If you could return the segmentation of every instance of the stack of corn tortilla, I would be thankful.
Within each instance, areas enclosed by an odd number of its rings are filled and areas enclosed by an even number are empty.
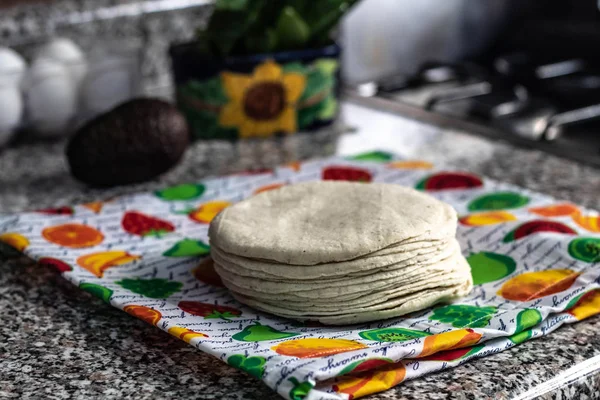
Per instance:
[[[397,185],[375,183],[371,184],[333,181],[322,181],[297,184],[262,193],[225,209],[211,223],[209,233],[215,269],[237,300],[259,310],[294,319],[318,321],[327,324],[347,324],[364,322],[399,316],[466,295],[473,288],[469,265],[462,256],[456,238],[457,216],[452,207],[424,193]]]

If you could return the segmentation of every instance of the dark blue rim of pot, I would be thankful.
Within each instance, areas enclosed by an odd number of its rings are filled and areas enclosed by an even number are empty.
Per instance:
[[[278,63],[282,64],[292,62],[304,62],[308,63],[317,59],[326,57],[333,58],[339,58],[341,51],[340,45],[332,44],[319,48],[307,49],[269,53],[264,53],[241,56],[231,56],[223,58],[216,58],[208,56],[198,51],[194,42],[172,45],[169,50],[172,62],[173,72],[176,84],[180,84],[192,79],[207,79],[212,77],[225,70],[243,73],[248,73],[252,71],[255,66],[268,59],[271,59]]]

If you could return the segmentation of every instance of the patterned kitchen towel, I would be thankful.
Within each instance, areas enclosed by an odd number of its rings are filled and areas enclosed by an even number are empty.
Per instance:
[[[546,335],[564,323],[573,323],[600,312],[600,218],[597,213],[510,185],[490,181],[466,172],[435,171],[428,162],[398,160],[386,152],[374,152],[346,159],[334,158],[297,163],[257,174],[239,174],[105,201],[0,217],[0,240],[43,264],[56,268],[66,279],[111,304],[264,381],[270,387],[286,399],[350,399],[385,390],[406,380],[464,363],[473,358],[493,354],[533,338]],[[320,179],[338,179],[394,183],[419,188],[453,205],[461,216],[457,237],[470,264],[476,287],[470,295],[454,303],[380,322],[339,327],[300,323],[259,312],[236,302],[222,286],[211,265],[207,235],[208,224],[219,211],[233,203],[257,193],[291,183]]]

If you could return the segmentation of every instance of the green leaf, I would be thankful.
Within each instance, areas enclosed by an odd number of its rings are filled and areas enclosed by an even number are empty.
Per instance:
[[[290,62],[290,63],[283,64],[282,69],[284,73],[298,73],[303,75],[307,74],[308,69],[306,66],[299,62]]]
[[[188,122],[193,139],[201,139],[208,140],[213,139],[234,140],[238,138],[238,131],[234,128],[226,128],[219,125],[218,119],[218,115],[204,111],[196,110],[192,110],[188,108],[181,108]]]
[[[178,94],[185,99],[195,99],[200,101],[209,105],[220,106],[226,104],[228,100],[219,76],[203,81],[192,80],[183,85],[178,88]]]
[[[341,17],[345,14],[348,9],[348,4],[344,2],[337,7],[324,14],[311,25],[311,34],[310,41],[316,45],[320,45],[325,43],[330,40],[332,30],[336,28]]]
[[[248,53],[264,53],[271,52],[275,50],[277,46],[277,35],[274,30],[268,28],[265,32],[261,32],[248,35],[245,39],[245,51]]]
[[[241,39],[245,37],[259,18],[263,10],[268,3],[268,0],[253,0],[247,2],[245,7],[241,10],[237,10],[229,8],[223,9],[216,9],[213,13],[205,31],[212,45],[216,50],[218,55],[223,57],[230,55],[235,48],[244,47],[239,44]]]
[[[331,58],[325,58],[317,60],[312,65],[326,75],[335,76],[339,68],[339,64],[338,60]]]
[[[319,110],[318,118],[322,120],[329,120],[334,118],[337,113],[338,107],[338,103],[334,96],[331,95],[326,98],[320,111]]]
[[[310,36],[310,28],[306,22],[297,12],[293,7],[286,6],[282,11],[277,22],[275,31],[276,31],[279,50],[288,50],[301,48],[305,46]]]
[[[313,68],[308,73],[306,76],[306,86],[304,91],[302,95],[299,100],[300,103],[306,102],[311,100],[313,96],[317,96],[321,95],[323,97],[321,101],[333,87],[334,83],[333,77],[324,73],[320,69]]]
[[[308,127],[316,121],[324,105],[324,102],[321,102],[309,107],[298,110],[297,115],[297,120],[298,128],[301,130]]]

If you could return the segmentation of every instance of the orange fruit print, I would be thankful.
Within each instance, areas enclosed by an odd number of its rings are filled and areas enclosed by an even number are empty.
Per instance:
[[[321,357],[366,348],[367,346],[352,340],[342,339],[318,338],[308,338],[292,340],[280,343],[271,349],[282,355],[301,358],[310,358]]]
[[[45,228],[42,232],[43,238],[52,243],[62,246],[72,248],[80,248],[91,247],[99,244],[105,239],[101,232],[96,229],[86,225],[78,224],[64,224]]]
[[[534,214],[539,215],[545,217],[557,217],[568,216],[579,213],[579,208],[573,204],[567,203],[559,203],[559,204],[530,208],[528,211]]]
[[[481,339],[482,335],[470,329],[461,329],[459,330],[450,331],[426,337],[424,341],[423,349],[418,358],[422,358],[442,351],[462,348],[474,345]]]
[[[156,325],[161,318],[162,318],[162,314],[158,311],[151,308],[145,306],[135,305],[124,306],[123,310],[133,316],[152,325]]]
[[[505,282],[498,292],[499,295],[508,300],[519,301],[528,301],[561,292],[568,289],[575,281],[580,274],[574,271],[566,269],[557,269],[555,270],[546,270],[521,274]]]
[[[189,217],[194,221],[204,224],[209,224],[216,215],[226,208],[232,204],[226,201],[212,201],[203,204],[197,209],[190,212]]]
[[[254,194],[258,194],[264,192],[277,189],[282,187],[285,185],[282,183],[274,183],[276,184],[271,184],[263,186],[259,188],[254,191]]]
[[[338,393],[343,393],[349,396],[350,400],[386,390],[398,384],[403,381],[406,375],[406,368],[402,363],[398,363],[385,366],[377,369],[339,377],[333,386],[333,390]]]

